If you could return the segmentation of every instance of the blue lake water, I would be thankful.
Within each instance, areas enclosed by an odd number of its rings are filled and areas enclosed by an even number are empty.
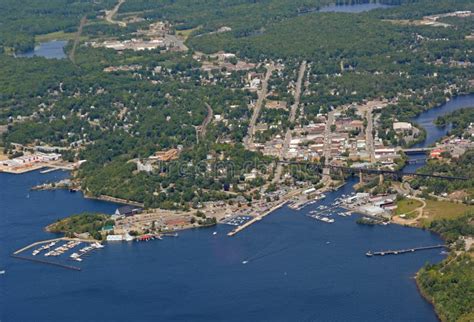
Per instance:
[[[363,3],[365,4],[361,4],[339,5],[330,5],[322,7],[317,11],[320,12],[333,12],[354,13],[359,13],[368,11],[376,9],[387,8],[394,7],[390,5],[386,5],[379,3]]]
[[[445,127],[439,127],[434,124],[434,121],[440,116],[442,116],[463,108],[470,108],[474,107],[474,94],[466,95],[456,97],[446,103],[422,113],[418,116],[412,119],[412,121],[423,127],[426,131],[426,139],[412,147],[426,147],[432,145],[447,135],[451,128],[449,125]],[[425,163],[409,164],[404,169],[406,172],[414,172]],[[420,159],[425,157],[425,153],[422,154],[410,155],[409,158],[414,159]]]
[[[437,262],[443,259],[439,249],[392,257],[368,258],[364,255],[367,250],[402,248],[440,243],[440,239],[430,232],[396,226],[372,227],[356,225],[354,217],[335,217],[335,224],[325,224],[303,215],[318,205],[311,206],[299,212],[284,207],[231,239],[225,235],[232,227],[220,225],[216,228],[182,231],[179,237],[150,242],[109,244],[80,263],[82,271],[78,272],[41,264],[23,261],[9,257],[13,251],[35,241],[52,237],[41,228],[58,218],[84,211],[97,211],[112,213],[117,205],[82,198],[81,194],[64,191],[30,192],[30,187],[41,182],[66,177],[66,173],[33,173],[19,175],[0,174],[0,210],[0,235],[1,251],[0,267],[7,272],[0,276],[0,321],[86,321],[90,320],[111,321],[220,321],[224,320],[239,321],[437,321],[433,308],[418,295],[413,275],[426,261]],[[323,203],[331,204],[336,197],[351,192],[350,184],[339,191],[330,193]]]
[[[62,59],[67,57],[64,51],[64,47],[65,47],[68,41],[56,40],[47,42],[41,43],[34,48],[34,50],[21,54],[17,54],[17,57],[32,57],[37,56],[44,57],[50,59]]]
[[[364,254],[368,250],[399,249],[411,247],[440,244],[439,237],[427,231],[391,225],[379,227],[360,226],[355,223],[356,217],[335,217],[335,224],[326,224],[304,216],[320,204],[312,205],[298,212],[284,207],[232,238],[225,236],[232,227],[219,225],[215,228],[200,229],[181,232],[180,237],[142,243],[125,243],[109,244],[80,263],[81,272],[14,259],[9,256],[15,250],[35,241],[55,237],[43,231],[43,227],[59,218],[85,211],[112,213],[118,205],[83,198],[81,194],[64,191],[29,191],[30,187],[46,181],[56,181],[69,175],[63,172],[41,174],[37,171],[21,175],[0,174],[0,270],[6,269],[6,274],[0,276],[0,321],[132,321],[223,321],[437,321],[433,308],[418,294],[413,276],[425,262],[438,262],[443,259],[439,249],[397,256],[367,258]],[[420,146],[424,146],[441,138],[448,131],[431,125],[437,116],[474,104],[474,95],[457,98],[416,118],[416,122],[426,127],[429,139]],[[339,196],[350,193],[355,179],[351,179],[341,190],[331,193],[320,203],[330,205]]]
[[[446,135],[450,129],[449,125],[445,128],[436,126],[433,122],[435,120],[440,116],[451,113],[455,111],[463,108],[474,107],[474,94],[470,95],[459,96],[454,98],[448,102],[439,106],[429,110],[421,114],[417,117],[413,119],[414,122],[422,126],[427,132],[426,140],[416,145],[415,147],[427,146],[431,145]]]

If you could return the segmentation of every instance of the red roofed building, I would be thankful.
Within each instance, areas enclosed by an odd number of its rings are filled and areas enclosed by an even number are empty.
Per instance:
[[[443,149],[435,149],[430,152],[430,158],[435,158],[437,159],[441,158],[441,153],[445,152],[444,151]]]

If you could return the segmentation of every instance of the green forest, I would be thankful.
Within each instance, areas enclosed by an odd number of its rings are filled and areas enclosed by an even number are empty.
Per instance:
[[[418,284],[424,296],[434,304],[437,313],[442,321],[462,321],[466,322],[471,321],[474,317],[474,261],[472,249],[470,251],[459,254],[454,253],[442,262],[438,264],[428,264],[418,272],[417,277]],[[474,237],[474,213],[470,212],[463,216],[453,220],[443,220],[433,221],[429,228],[443,237],[449,243],[459,242],[459,237]],[[464,249],[464,243],[458,246]]]
[[[271,78],[272,98],[294,102],[287,88],[295,79],[301,60],[306,59],[311,66],[307,89],[301,99],[308,120],[339,105],[383,98],[398,100],[381,112],[379,135],[385,141],[394,143],[394,136],[390,129],[394,120],[406,120],[424,110],[444,102],[447,97],[472,92],[470,69],[450,65],[454,62],[472,63],[472,42],[465,40],[471,23],[457,19],[448,19],[457,28],[436,28],[393,23],[397,19],[417,19],[425,15],[455,10],[474,10],[472,2],[465,0],[382,1],[394,7],[357,14],[317,12],[320,7],[335,2],[301,0],[169,1],[127,0],[120,8],[116,19],[137,16],[144,19],[129,23],[124,27],[105,23],[101,17],[104,9],[111,10],[116,1],[69,1],[67,8],[55,0],[49,0],[41,5],[32,3],[18,8],[12,1],[3,1],[0,8],[9,13],[0,20],[0,45],[5,49],[0,56],[0,124],[7,127],[1,138],[4,152],[13,153],[13,144],[58,146],[72,149],[64,153],[64,159],[72,161],[87,160],[75,175],[87,193],[94,196],[107,195],[145,203],[146,207],[186,208],[204,201],[225,199],[234,193],[246,194],[237,187],[245,181],[244,174],[256,167],[263,176],[270,177],[273,159],[256,152],[246,151],[242,144],[251,116],[249,105],[257,95],[244,87],[245,72],[234,72],[225,77],[225,70],[209,73],[200,69],[202,63],[192,56],[198,51],[211,53],[221,50],[234,52],[239,58],[258,63],[271,59],[285,66]],[[110,49],[90,47],[86,42],[107,39],[131,39],[137,30],[158,19],[165,19],[172,24],[172,31],[193,29],[187,41],[189,52],[136,51],[126,50],[120,53]],[[83,16],[88,18],[73,63],[69,59],[15,58],[11,51],[31,49],[36,37],[57,31],[75,32]],[[176,164],[165,164],[153,173],[139,172],[135,161],[171,148],[179,148],[181,152]],[[256,141],[263,142],[289,128],[288,111],[264,109],[257,121],[280,125],[256,135]],[[208,104],[225,122],[211,122],[204,137],[198,137],[196,129],[206,118]],[[138,65],[138,70],[105,72],[106,67]],[[433,164],[439,172],[450,172],[449,165]],[[457,189],[435,182],[432,189]],[[264,185],[264,178],[247,183],[254,187]],[[230,31],[215,33],[220,27],[229,27]],[[294,177],[303,178],[309,175],[298,173]],[[225,165],[230,169],[213,171]],[[310,175],[315,184],[319,177]],[[262,67],[257,65],[255,71],[262,72]],[[354,1],[337,1],[342,4]]]
[[[58,31],[71,32],[76,32],[81,17],[95,17],[99,11],[112,7],[116,1],[112,0],[45,0],[41,1],[31,0],[23,0],[20,6],[17,0],[2,0],[0,3],[0,11],[2,13],[0,17],[0,52],[7,50],[12,50],[15,52],[22,52],[33,49],[35,42],[35,36]]]
[[[474,124],[474,106],[472,107],[466,108],[459,110],[447,115],[439,117],[435,122],[436,126],[445,127],[449,125],[452,126],[448,134],[468,139],[472,139],[472,136],[467,131],[472,122]]]
[[[75,237],[74,234],[79,234],[88,233],[92,237],[98,240],[102,240],[102,236],[100,232],[104,226],[110,226],[114,225],[114,221],[110,219],[109,215],[100,214],[92,213],[83,213],[75,215],[60,220],[46,227],[47,231],[54,233],[63,233],[69,237]]]
[[[419,178],[415,179],[410,183],[413,188],[417,188],[421,186],[425,186],[428,188],[427,192],[434,192],[435,194],[448,193],[458,190],[465,189],[472,195],[472,189],[474,186],[474,179],[471,177],[474,172],[474,150],[469,150],[458,159],[455,159],[449,162],[445,160],[430,160],[425,166],[418,170],[421,173],[435,173],[435,174],[469,178],[468,180],[455,180],[449,181],[436,178]]]

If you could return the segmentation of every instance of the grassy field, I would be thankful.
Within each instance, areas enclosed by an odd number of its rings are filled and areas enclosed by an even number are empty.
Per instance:
[[[459,203],[455,203],[447,201],[442,201],[426,200],[427,205],[424,209],[423,216],[428,218],[423,218],[421,222],[421,226],[427,226],[432,221],[436,219],[453,219],[458,217],[462,215],[469,210],[474,210],[474,206],[470,206],[463,204]]]
[[[412,199],[404,199],[397,202],[396,216],[397,215],[405,214],[409,213],[422,206],[423,204],[421,201]]]
[[[182,37],[186,40],[190,35],[193,31],[197,30],[202,27],[198,26],[198,27],[190,29],[182,30],[176,30],[176,35]]]
[[[44,42],[56,40],[71,40],[75,38],[76,33],[66,33],[63,31],[56,31],[58,32],[54,32],[46,34],[38,35],[35,37],[35,41],[38,42]]]

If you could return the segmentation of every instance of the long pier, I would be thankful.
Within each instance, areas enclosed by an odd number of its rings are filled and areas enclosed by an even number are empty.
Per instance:
[[[268,215],[276,210],[280,208],[288,202],[286,201],[285,201],[272,208],[271,209],[257,216],[245,223],[240,226],[239,226],[227,234],[229,237],[233,236],[256,222],[261,220],[264,217]]]
[[[445,245],[433,245],[435,246],[430,246],[418,247],[407,249],[396,250],[376,251],[375,252],[369,251],[365,255],[369,257],[375,256],[396,255],[397,255],[414,252],[417,251],[433,249],[442,248],[448,247]]]

